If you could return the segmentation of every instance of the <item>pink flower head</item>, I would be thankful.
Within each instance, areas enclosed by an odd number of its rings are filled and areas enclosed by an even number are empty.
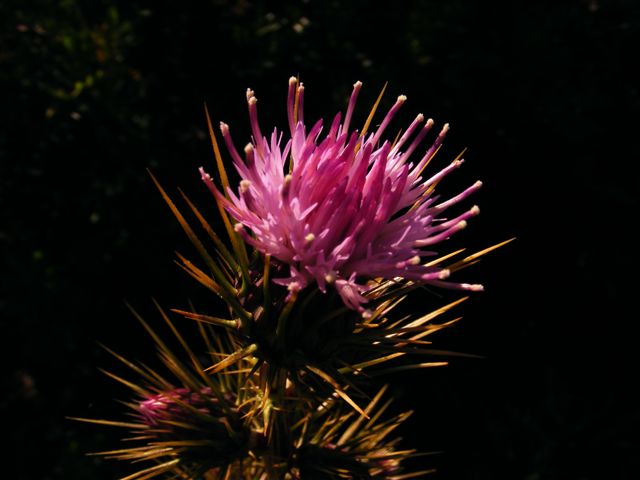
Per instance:
[[[480,181],[450,199],[441,200],[433,189],[439,181],[462,164],[463,160],[456,160],[442,170],[429,177],[422,177],[423,171],[441,144],[450,126],[445,124],[432,144],[425,150],[415,153],[435,122],[419,114],[395,143],[382,138],[389,124],[407,98],[400,95],[376,130],[365,135],[349,129],[361,82],[355,83],[344,118],[338,112],[325,134],[321,119],[308,130],[303,119],[303,87],[293,76],[289,81],[287,109],[291,138],[283,141],[283,134],[275,128],[269,139],[261,133],[257,116],[257,100],[252,90],[246,91],[253,139],[244,149],[245,159],[241,158],[233,143],[228,126],[221,122],[221,132],[241,179],[237,194],[229,189],[226,197],[218,191],[209,175],[200,169],[203,180],[237,222],[236,229],[249,245],[289,266],[290,276],[273,280],[295,292],[315,282],[322,292],[332,283],[348,307],[363,312],[369,280],[376,278],[390,279],[401,278],[425,284],[469,290],[482,290],[480,285],[445,282],[450,272],[445,268],[424,262],[424,258],[438,255],[431,248],[465,227],[467,219],[480,213],[476,206],[450,219],[444,218],[443,213],[481,187]]]
[[[147,398],[139,403],[138,410],[141,417],[147,425],[153,426],[157,425],[159,421],[166,420],[178,420],[182,419],[189,414],[188,410],[181,406],[181,403],[187,404],[205,413],[209,413],[206,403],[216,402],[209,387],[205,387],[199,392],[194,392],[186,388],[178,388],[166,393],[161,393]]]

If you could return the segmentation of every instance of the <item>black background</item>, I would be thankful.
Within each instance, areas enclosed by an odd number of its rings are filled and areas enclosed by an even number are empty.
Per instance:
[[[475,200],[483,211],[450,245],[478,249],[514,236],[517,240],[460,275],[470,281],[484,283],[487,291],[463,305],[464,320],[437,339],[440,345],[485,356],[480,360],[455,360],[446,368],[390,378],[400,407],[417,411],[402,431],[405,446],[444,452],[422,461],[442,479],[638,479],[640,457],[637,356],[634,332],[637,258],[634,227],[638,205],[637,146],[640,82],[633,69],[638,57],[640,9],[636,2],[586,0],[510,2],[437,1],[351,2],[181,1],[5,1],[0,5],[0,307],[2,367],[3,479],[112,479],[129,471],[127,467],[83,454],[118,446],[118,432],[71,423],[65,416],[117,416],[123,392],[97,370],[118,366],[97,344],[101,342],[133,358],[148,360],[154,355],[148,341],[123,304],[126,300],[152,319],[151,296],[169,308],[203,293],[172,264],[175,249],[193,254],[145,171],[150,168],[171,192],[183,187],[213,219],[216,211],[196,172],[199,165],[213,166],[203,113],[205,101],[214,117],[231,123],[238,144],[249,138],[243,93],[248,86],[257,91],[263,128],[284,124],[287,77],[299,74],[306,87],[306,119],[329,118],[344,106],[353,81],[363,80],[359,122],[385,82],[390,82],[383,109],[401,92],[409,97],[400,120],[408,121],[419,111],[453,127],[438,160],[441,167],[466,146],[465,165],[447,187],[451,193],[481,177],[485,185]],[[415,309],[431,308],[439,299],[430,294],[412,300]]]

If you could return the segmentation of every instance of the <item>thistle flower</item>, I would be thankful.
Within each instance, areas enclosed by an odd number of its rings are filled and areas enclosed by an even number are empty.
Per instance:
[[[221,372],[221,377],[213,378],[208,376],[193,351],[164,312],[159,310],[185,351],[188,361],[182,361],[152,329],[136,314],[157,345],[160,359],[170,374],[162,373],[143,365],[138,365],[107,349],[139,377],[135,380],[126,380],[112,373],[104,372],[110,377],[130,388],[135,394],[135,399],[123,403],[130,409],[131,422],[96,419],[74,418],[84,422],[123,428],[131,432],[125,448],[97,453],[108,458],[126,460],[143,465],[140,469],[122,480],[148,479],[156,477],[197,479],[223,478],[226,471],[239,467],[253,450],[259,450],[261,422],[253,418],[245,419],[245,402],[260,402],[259,397],[253,397],[240,389],[240,382],[250,387],[252,383],[227,370]],[[224,349],[223,338],[213,340],[209,331],[200,324],[199,331],[205,347]],[[220,351],[212,351],[211,355],[219,355]],[[143,464],[150,461],[151,466]]]
[[[152,174],[156,186],[201,257],[206,269],[178,253],[178,266],[229,305],[228,315],[194,313],[177,309],[172,310],[190,319],[225,328],[236,340],[234,353],[206,368],[211,375],[243,359],[255,357],[270,386],[291,382],[299,389],[321,395],[333,390],[357,411],[362,411],[354,388],[347,393],[343,387],[364,369],[370,374],[390,373],[399,369],[432,367],[447,364],[441,361],[407,362],[405,355],[451,356],[454,352],[432,349],[426,337],[456,322],[459,318],[436,324],[432,321],[465,299],[459,299],[424,315],[396,317],[394,310],[410,292],[426,284],[466,290],[481,290],[482,286],[444,281],[445,276],[478,262],[481,257],[509,242],[505,241],[458,259],[463,250],[440,254],[427,248],[443,241],[466,225],[466,220],[479,212],[477,206],[447,220],[443,214],[480,187],[479,181],[450,199],[441,201],[435,191],[436,184],[463,163],[459,157],[442,170],[423,181],[422,174],[440,146],[449,128],[445,125],[427,150],[412,158],[434,123],[419,115],[393,144],[379,140],[406,98],[401,95],[373,134],[367,133],[383,93],[377,99],[361,132],[348,130],[362,84],[356,82],[343,120],[338,113],[325,137],[321,137],[322,121],[317,122],[307,135],[302,113],[304,87],[290,78],[288,104],[290,138],[283,147],[282,134],[274,130],[269,144],[259,129],[254,91],[246,91],[254,141],[245,147],[246,161],[236,152],[227,124],[221,124],[222,134],[241,179],[237,196],[231,189],[209,113],[205,110],[221,187],[217,188],[212,177],[201,169],[202,178],[213,194],[231,244],[224,242],[185,193],[180,194],[215,248],[213,253]],[[330,287],[338,302],[321,295]],[[274,288],[274,282],[290,288]]]
[[[215,405],[217,402],[210,387],[202,387],[199,392],[195,392],[183,387],[174,389],[170,391],[150,396],[141,401],[138,406],[139,416],[145,424],[152,427],[162,423],[162,421],[171,419],[176,420],[188,417],[193,416],[193,409],[204,414],[211,414],[211,409],[209,403],[211,398]]]
[[[256,97],[251,89],[246,91],[253,140],[246,145],[244,161],[234,146],[228,125],[221,123],[220,130],[241,180],[236,194],[230,188],[220,193],[209,175],[201,168],[202,178],[221,204],[237,220],[236,229],[246,242],[262,253],[288,266],[289,276],[273,280],[296,292],[314,283],[325,293],[328,284],[333,284],[348,308],[363,312],[370,280],[400,278],[418,283],[465,290],[482,290],[481,285],[445,281],[451,270],[424,260],[439,254],[430,249],[465,227],[467,219],[480,213],[477,205],[448,219],[445,212],[468,197],[482,185],[479,181],[453,197],[443,201],[434,189],[442,179],[462,165],[463,159],[456,159],[448,166],[429,177],[423,177],[423,172],[439,148],[449,128],[446,123],[426,151],[415,153],[435,123],[419,114],[396,142],[390,142],[382,137],[407,97],[399,96],[376,130],[369,133],[368,128],[380,98],[374,107],[362,131],[350,131],[351,121],[362,83],[358,82],[354,85],[344,118],[338,112],[325,135],[321,119],[308,130],[303,119],[304,86],[292,77],[289,81],[287,108],[290,138],[283,143],[282,134],[275,128],[269,138],[263,136],[258,122]]]
[[[449,208],[463,201],[481,186],[480,181],[445,201],[435,193],[436,184],[463,163],[460,158],[430,177],[421,176],[449,131],[446,124],[429,147],[419,155],[412,156],[435,123],[420,114],[394,142],[385,141],[382,136],[407,97],[399,96],[375,132],[368,131],[384,89],[371,111],[362,131],[349,131],[361,83],[355,83],[344,118],[338,113],[324,136],[320,120],[307,131],[303,118],[303,86],[291,77],[287,106],[291,138],[284,143],[276,128],[268,139],[262,135],[258,122],[254,91],[246,91],[253,139],[245,148],[245,161],[236,151],[227,124],[221,124],[221,132],[241,179],[237,194],[230,187],[208,112],[207,118],[222,189],[201,169],[202,177],[214,195],[231,244],[225,244],[185,193],[181,195],[216,249],[211,253],[156,179],[152,179],[208,268],[204,270],[179,253],[179,266],[226,303],[228,317],[176,309],[171,311],[196,321],[206,355],[199,356],[160,307],[159,311],[187,356],[185,362],[136,314],[153,339],[168,376],[113,354],[141,377],[138,382],[106,374],[135,391],[136,399],[127,403],[133,422],[79,419],[86,422],[125,428],[131,432],[127,447],[100,453],[108,458],[154,463],[121,480],[142,480],[156,477],[211,480],[218,479],[402,479],[427,475],[431,470],[404,473],[404,460],[419,455],[413,450],[397,450],[399,438],[387,438],[410,415],[409,411],[381,421],[390,400],[379,406],[385,386],[371,399],[360,381],[366,368],[368,376],[445,365],[442,361],[413,362],[395,361],[408,354],[449,355],[454,353],[430,348],[428,336],[456,322],[459,318],[440,323],[432,322],[468,298],[461,298],[423,315],[393,315],[394,310],[411,291],[425,284],[464,290],[481,290],[482,286],[445,281],[449,274],[472,264],[509,240],[450,262],[465,249],[442,255],[431,249],[465,227],[467,219],[479,214],[476,206],[446,218]],[[336,304],[323,298],[329,286],[340,295]],[[273,286],[271,280],[289,289]]]

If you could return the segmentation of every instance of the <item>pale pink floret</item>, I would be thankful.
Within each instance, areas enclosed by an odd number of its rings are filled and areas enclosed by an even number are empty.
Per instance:
[[[337,114],[325,135],[320,120],[308,130],[302,120],[303,86],[291,77],[287,106],[291,138],[283,142],[283,135],[275,129],[269,139],[263,136],[258,125],[257,100],[252,90],[246,91],[253,139],[245,148],[245,160],[241,158],[234,145],[227,124],[221,123],[221,132],[241,179],[237,194],[229,189],[227,198],[217,190],[210,176],[201,169],[203,180],[237,222],[236,229],[251,246],[290,266],[290,276],[273,280],[297,291],[315,282],[324,293],[328,284],[333,284],[348,307],[363,312],[369,280],[376,278],[393,279],[398,277],[426,284],[469,290],[481,290],[482,286],[443,281],[449,276],[449,271],[438,266],[426,266],[422,258],[438,255],[431,248],[465,227],[467,219],[480,213],[476,206],[450,219],[443,217],[445,210],[465,199],[482,185],[479,181],[452,198],[442,201],[432,192],[435,184],[463,163],[458,159],[429,178],[423,180],[422,171],[441,144],[449,128],[446,123],[432,145],[417,159],[413,155],[434,122],[419,114],[394,146],[381,136],[407,97],[400,96],[388,112],[379,127],[362,138],[357,131],[348,131],[361,83],[355,83],[343,123]]]

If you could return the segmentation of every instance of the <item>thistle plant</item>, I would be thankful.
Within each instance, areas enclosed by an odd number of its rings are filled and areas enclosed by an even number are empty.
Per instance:
[[[228,125],[220,123],[218,136],[207,111],[207,121],[216,163],[215,176],[200,168],[201,178],[211,192],[226,231],[226,238],[217,233],[194,203],[181,191],[183,205],[180,209],[152,174],[159,191],[201,257],[195,262],[178,253],[178,264],[196,281],[225,302],[226,310],[211,312],[201,309],[157,309],[183,350],[174,353],[150,325],[136,314],[156,344],[165,372],[135,364],[112,351],[138,378],[131,380],[112,373],[107,374],[132,389],[135,399],[126,403],[133,421],[81,419],[93,423],[122,427],[130,431],[128,447],[100,453],[105,456],[147,464],[124,480],[155,478],[238,479],[402,479],[423,476],[433,470],[404,471],[404,460],[419,453],[399,447],[399,438],[389,437],[411,412],[385,417],[391,399],[384,399],[386,387],[375,387],[372,377],[402,370],[441,366],[453,353],[434,348],[427,337],[459,320],[450,312],[468,297],[464,296],[424,313],[405,315],[397,308],[410,294],[428,287],[480,292],[483,286],[454,280],[457,273],[506,241],[467,256],[462,249],[444,252],[447,240],[479,213],[478,206],[460,207],[482,184],[478,181],[451,197],[442,199],[437,189],[441,181],[464,163],[460,155],[440,171],[429,173],[429,167],[450,128],[446,123],[425,148],[423,144],[434,128],[434,121],[420,114],[392,141],[383,138],[407,97],[400,95],[374,130],[373,121],[385,90],[380,93],[362,128],[350,130],[362,83],[355,83],[344,114],[338,113],[326,129],[319,120],[308,129],[304,121],[304,86],[295,78],[289,80],[287,101],[288,133],[274,129],[265,137],[259,125],[255,92],[249,89],[246,94],[252,137],[240,156]],[[199,334],[199,344],[184,339],[171,317],[192,319]],[[220,147],[221,136],[240,180],[232,189]]]

